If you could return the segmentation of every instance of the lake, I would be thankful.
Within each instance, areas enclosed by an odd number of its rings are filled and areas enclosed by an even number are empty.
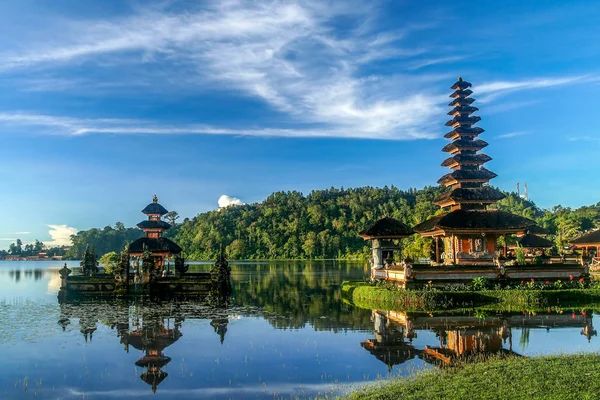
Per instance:
[[[232,263],[233,296],[229,307],[217,309],[195,302],[104,301],[59,304],[57,298],[60,282],[58,271],[64,262],[20,262],[0,261],[0,348],[4,358],[0,368],[0,399],[112,399],[160,396],[171,399],[310,398],[318,394],[335,394],[356,386],[393,376],[405,376],[425,368],[435,368],[462,360],[477,360],[480,355],[499,352],[521,356],[534,356],[542,354],[599,351],[600,343],[593,327],[598,317],[587,310],[568,311],[553,309],[536,315],[525,312],[490,314],[477,311],[452,315],[406,314],[398,310],[363,310],[344,303],[340,295],[340,285],[343,280],[361,280],[369,274],[365,265],[330,261],[311,262]],[[192,270],[208,270],[209,264],[194,264]],[[67,262],[70,268],[77,268],[78,262]]]

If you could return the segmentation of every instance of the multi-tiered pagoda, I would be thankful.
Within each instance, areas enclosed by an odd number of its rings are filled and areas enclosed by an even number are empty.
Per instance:
[[[437,183],[447,186],[448,190],[436,199],[435,203],[446,211],[418,225],[413,229],[423,236],[436,238],[436,262],[450,264],[474,263],[479,264],[493,263],[497,240],[500,235],[517,233],[536,223],[532,220],[498,210],[487,210],[488,206],[493,204],[504,197],[503,193],[488,185],[489,181],[498,175],[483,167],[486,162],[492,160],[489,156],[479,152],[489,144],[479,139],[479,135],[485,131],[481,128],[474,125],[482,119],[472,114],[479,110],[471,104],[476,100],[471,97],[471,83],[460,79],[450,88],[455,91],[449,96],[453,99],[448,105],[454,108],[448,113],[452,118],[445,124],[453,129],[444,136],[452,141],[441,150],[449,153],[450,157],[443,161],[442,166],[450,167],[453,171],[443,176]],[[443,253],[441,243],[443,239]]]
[[[158,197],[154,195],[152,203],[149,204],[141,211],[148,216],[148,219],[137,224],[140,229],[144,231],[146,237],[138,239],[130,244],[130,255],[134,257],[143,257],[145,250],[151,252],[154,260],[154,266],[158,269],[163,267],[165,258],[174,255],[180,254],[182,250],[180,246],[163,236],[164,231],[169,229],[171,225],[160,218],[169,212],[163,206],[158,203]]]

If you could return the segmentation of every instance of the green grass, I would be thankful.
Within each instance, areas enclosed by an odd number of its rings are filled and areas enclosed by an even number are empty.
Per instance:
[[[513,289],[507,290],[458,291],[424,290],[405,290],[371,285],[360,282],[344,282],[342,286],[342,294],[345,300],[359,307],[369,309],[399,310],[407,312],[428,312],[480,307],[487,309],[501,311],[533,311],[556,307],[566,308],[575,307],[597,308],[600,303],[600,289],[529,290]]]
[[[600,395],[600,354],[585,355],[553,356],[532,359],[512,357],[501,359],[495,359],[441,371],[435,370],[420,373],[411,378],[399,378],[386,382],[382,382],[356,391],[342,397],[349,400],[422,399],[432,400],[437,399],[467,399],[472,400],[495,399],[597,399]]]

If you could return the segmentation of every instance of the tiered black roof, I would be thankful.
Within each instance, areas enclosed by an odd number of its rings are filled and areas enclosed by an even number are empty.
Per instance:
[[[482,149],[488,146],[488,143],[484,141],[479,139],[473,140],[464,138],[466,139],[461,139],[455,140],[443,147],[442,151],[447,152],[453,152],[457,150],[460,152],[465,151],[477,151]]]
[[[158,199],[156,195],[154,195],[153,200],[153,202],[147,205],[142,211],[143,214],[149,215],[153,214],[154,215],[162,215],[160,216],[167,214],[168,212],[163,206],[158,203]]]
[[[389,217],[385,217],[377,221],[368,228],[360,233],[359,235],[365,239],[392,239],[406,237],[415,233],[411,228],[399,221]]]
[[[517,231],[535,225],[535,221],[523,217],[499,210],[462,210],[457,210],[435,216],[420,224],[414,227],[414,230],[420,233],[425,233],[438,230],[461,231],[487,231],[491,232],[498,231],[502,232],[507,231]]]
[[[590,244],[599,245],[600,243],[600,229],[584,235],[572,241],[571,242],[571,243],[576,245],[581,244]]]
[[[469,136],[477,136],[480,134],[484,132],[484,129],[479,127],[457,127],[457,128],[445,134],[444,137],[450,139],[457,135],[460,135],[464,137]]]
[[[449,182],[465,180],[488,181],[496,177],[496,174],[482,167],[482,168],[471,170],[456,170],[453,172],[445,175],[440,178],[437,183],[442,184]],[[463,190],[471,190],[466,188]]]
[[[160,220],[145,220],[141,222],[136,225],[141,229],[163,229],[165,230],[170,228],[171,226],[170,224],[164,221]]]
[[[503,193],[489,186],[485,186],[476,189],[458,188],[446,192],[436,198],[434,202],[435,204],[442,203],[450,199],[461,200],[478,200],[491,203],[500,200],[506,196]]]
[[[547,239],[537,235],[529,233],[517,239],[517,241],[521,247],[528,248],[550,248],[554,246],[553,242]]]
[[[451,188],[448,192],[436,198],[435,202],[442,207],[451,206],[453,210],[465,208],[470,210],[483,209],[487,205],[505,197],[502,193],[495,189],[483,186],[498,175],[484,168],[483,164],[491,160],[490,156],[477,152],[489,145],[485,141],[478,139],[479,134],[483,133],[484,129],[472,126],[481,120],[480,116],[471,115],[479,109],[473,106],[474,99],[469,96],[473,93],[470,88],[472,84],[460,78],[450,87],[455,91],[450,95],[453,99],[448,105],[454,108],[447,113],[453,117],[445,125],[454,128],[444,136],[453,140],[443,147],[442,151],[450,153],[452,156],[443,161],[442,166],[448,166],[455,171],[443,176],[437,182]]]
[[[449,166],[453,164],[458,163],[463,165],[467,164],[471,165],[480,165],[491,160],[492,158],[485,154],[459,154],[448,158],[442,162],[441,166]]]

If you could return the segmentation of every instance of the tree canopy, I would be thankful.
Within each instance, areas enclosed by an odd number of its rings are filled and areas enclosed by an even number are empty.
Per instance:
[[[298,259],[321,258],[358,258],[369,254],[368,243],[358,236],[359,232],[380,218],[391,217],[413,226],[440,212],[440,208],[431,202],[446,189],[440,186],[401,190],[393,186],[381,188],[368,187],[315,190],[306,195],[296,191],[275,192],[260,203],[233,206],[199,214],[193,218],[177,224],[178,213],[172,212],[173,227],[164,234],[179,244],[189,259],[215,259],[220,245],[225,247],[229,259]],[[536,220],[539,225],[550,231],[559,247],[563,246],[582,232],[600,226],[600,203],[575,209],[558,206],[545,210],[513,193],[506,193],[507,197],[493,207]],[[144,235],[138,228],[125,228],[121,222],[113,227],[81,231],[72,236],[72,246],[68,255],[73,258],[79,258],[88,244],[100,255],[113,251],[118,252],[128,243]],[[430,242],[415,236],[405,240],[404,246],[412,258],[425,256]]]

